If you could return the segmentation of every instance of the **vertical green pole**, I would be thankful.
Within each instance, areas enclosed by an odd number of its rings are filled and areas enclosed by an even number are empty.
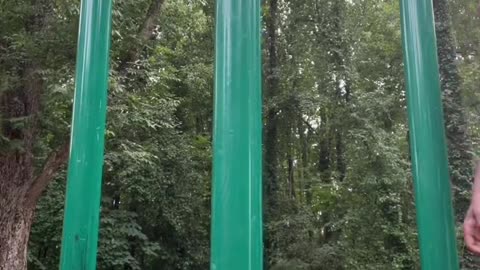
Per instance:
[[[260,0],[217,0],[216,19],[216,74],[214,142],[213,198],[212,215],[212,241],[211,270],[261,270],[263,262],[262,233],[262,110],[261,79]]]
[[[60,269],[65,270],[96,270],[97,243],[98,238],[102,172],[104,156],[104,141],[108,79],[112,0],[81,0],[81,8],[79,37],[77,55],[76,85],[72,125],[71,146],[66,198]]]
[[[455,270],[459,269],[457,254],[448,166],[444,129],[444,125],[439,78],[439,72],[432,0],[401,0],[404,57],[407,87],[407,96],[413,173],[415,184],[415,191],[422,270]]]

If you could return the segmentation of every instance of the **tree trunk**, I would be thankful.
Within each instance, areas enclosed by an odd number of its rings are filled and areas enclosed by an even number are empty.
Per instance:
[[[277,173],[278,167],[278,137],[277,110],[276,106],[268,106],[266,114],[265,143],[265,167],[266,173],[265,182],[265,188],[267,204],[272,211],[276,208],[276,202],[275,197],[278,190],[278,177]],[[270,13],[266,19],[267,34],[268,32],[267,41],[268,59],[265,72],[266,82],[266,87],[265,98],[267,102],[273,98],[279,89],[278,69],[278,65],[276,29],[278,8],[277,0],[270,0],[269,3],[270,7],[269,9]]]
[[[331,82],[333,86],[332,89],[336,104],[330,119],[332,123],[333,129],[331,136],[332,142],[334,142],[335,152],[329,153],[335,155],[335,159],[331,158],[330,162],[335,161],[334,168],[338,174],[338,179],[341,183],[346,177],[347,171],[347,167],[345,155],[346,146],[344,136],[344,128],[345,115],[347,112],[347,106],[351,98],[351,93],[349,76],[347,68],[349,55],[349,49],[345,34],[346,1],[334,1],[330,11],[335,19],[332,24],[331,36],[326,37],[329,50],[329,60],[332,66],[332,73],[331,78],[335,78]],[[325,142],[320,141],[320,148],[325,147]],[[322,163],[322,155],[320,155],[320,166]]]
[[[451,26],[451,21],[448,4],[447,0],[433,0],[435,15],[438,53],[442,93],[443,95],[443,105],[445,113],[446,134],[449,151],[449,164],[453,189],[456,218],[457,223],[461,223],[469,206],[470,200],[470,192],[472,176],[472,147],[470,139],[468,135],[468,126],[466,114],[463,109],[463,105],[461,89],[461,79],[456,61],[457,54]],[[478,269],[480,266],[469,252],[463,252],[464,256],[461,259],[462,265],[468,269]]]
[[[330,144],[331,142],[330,133],[327,127],[329,124],[329,118],[326,113],[324,109],[321,112],[321,122],[322,120],[321,127],[319,133],[320,133],[319,138],[319,153],[318,170],[323,180],[325,178],[327,183],[330,178],[329,172],[331,165]]]
[[[34,178],[33,150],[36,127],[36,117],[39,107],[38,102],[39,98],[38,91],[42,84],[38,76],[35,76],[35,69],[30,66],[24,68],[21,73],[25,83],[18,89],[13,89],[4,93],[0,97],[0,113],[2,117],[2,136],[8,139],[10,143],[0,156],[0,270],[19,270],[26,269],[27,259],[27,247],[34,206],[27,203],[27,195]]]
[[[309,177],[309,172],[308,170],[309,166],[308,153],[309,147],[308,140],[309,132],[304,132],[309,129],[304,123],[302,116],[299,116],[298,125],[298,131],[300,144],[301,154],[301,166],[300,164],[301,173],[299,187],[300,185],[300,196],[302,201],[306,202],[306,196],[308,191],[307,189],[307,185],[306,181]]]
[[[22,81],[17,87],[9,89],[0,93],[0,132],[3,140],[7,140],[6,144],[2,143],[0,151],[0,270],[25,270],[27,266],[27,253],[28,241],[36,204],[42,193],[50,182],[67,161],[69,150],[69,138],[65,138],[61,145],[45,160],[45,164],[37,172],[34,162],[34,145],[39,138],[38,125],[41,108],[40,103],[42,94],[45,88],[44,81],[39,73],[42,69],[42,63],[46,60],[39,56],[26,54],[25,59],[14,66],[5,66],[13,72],[17,72]],[[46,18],[53,15],[54,6],[51,1],[43,0],[35,0],[31,2],[32,15],[25,20],[25,30],[29,36],[36,37],[42,32],[47,31],[48,27]],[[152,32],[165,0],[153,0],[150,5],[146,17],[138,32],[139,37],[143,42],[152,39]],[[139,49],[133,48],[128,58],[123,60],[124,64],[119,66],[126,70],[129,63],[139,56]],[[20,63],[25,63],[22,67]]]
[[[275,213],[281,209],[278,205],[278,193],[279,189],[278,172],[279,163],[278,158],[278,120],[277,115],[278,109],[276,105],[271,102],[279,90],[278,66],[276,29],[277,29],[278,4],[277,0],[268,0],[269,12],[265,17],[267,36],[266,40],[267,58],[264,72],[264,76],[266,80],[265,87],[264,103],[266,104],[266,121],[264,135],[264,149],[265,153],[264,172],[264,180],[263,180],[265,204],[264,215],[264,219],[267,224],[279,216]],[[274,237],[271,231],[266,230],[264,234],[265,251],[264,256],[264,268],[268,269],[269,265],[269,261],[274,249]]]
[[[35,177],[34,146],[38,136],[38,116],[40,112],[40,98],[44,83],[34,63],[30,61],[28,65],[23,66],[20,72],[24,82],[17,88],[3,92],[0,96],[0,114],[2,118],[1,126],[2,136],[8,140],[8,145],[2,151],[0,155],[0,270],[21,270],[26,269],[27,261],[27,250],[30,228],[32,224],[35,206],[43,191],[64,164],[67,158],[70,145],[66,142],[49,156],[39,174]]]
[[[0,269],[5,270],[22,270],[27,268],[27,249],[30,230],[33,218],[33,208],[25,208],[21,203],[9,207],[9,212],[2,212],[0,216],[0,226],[3,230],[0,230]],[[11,194],[16,194],[13,190]],[[16,200],[12,200],[14,204]]]
[[[296,198],[295,185],[294,166],[294,162],[292,157],[291,154],[288,154],[287,162],[288,168],[288,179],[289,195],[291,199],[295,199]]]
[[[445,114],[446,133],[449,147],[449,160],[452,182],[454,189],[454,198],[455,208],[457,212],[457,221],[462,221],[469,204],[470,199],[468,193],[470,189],[472,172],[471,168],[472,156],[472,148],[468,132],[468,128],[466,116],[463,110],[463,103],[461,91],[461,80],[458,68],[456,62],[456,51],[451,26],[448,4],[446,0],[435,0],[434,5],[439,59],[441,84]]]
[[[20,83],[0,93],[0,134],[6,142],[0,151],[0,270],[24,270],[27,266],[27,250],[29,235],[34,213],[35,205],[43,189],[54,174],[58,168],[50,165],[59,163],[51,161],[51,157],[47,159],[46,167],[40,171],[39,177],[34,177],[35,166],[34,161],[34,145],[37,139],[41,94],[44,88],[44,82],[38,71],[37,60],[33,56],[26,54],[24,61],[20,61],[14,66],[5,66],[5,68],[14,71],[21,79]],[[31,3],[32,14],[26,19],[24,27],[29,36],[34,36],[43,30],[46,25],[46,18],[53,9],[50,2],[43,0],[36,0]]]
[[[336,167],[338,174],[338,178],[340,182],[343,182],[346,176],[346,171],[345,152],[345,148],[343,140],[343,135],[341,131],[337,131],[336,134]]]

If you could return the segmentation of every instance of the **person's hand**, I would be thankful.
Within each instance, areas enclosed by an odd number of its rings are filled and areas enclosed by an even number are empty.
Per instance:
[[[480,255],[480,190],[476,190],[478,191],[474,191],[470,207],[465,218],[464,223],[464,237],[465,243],[468,249],[473,252]]]

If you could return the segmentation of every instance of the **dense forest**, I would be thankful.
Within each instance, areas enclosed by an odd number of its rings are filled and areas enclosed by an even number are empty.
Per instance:
[[[265,270],[341,270],[420,269],[410,162],[399,10],[399,0],[264,0],[263,5],[264,178]],[[115,0],[114,4],[108,113],[98,265],[98,270],[205,270],[209,268],[209,255],[211,182],[215,5],[214,0]],[[69,134],[74,86],[75,60],[80,0],[0,0],[0,269],[52,270],[58,268],[62,227]],[[480,17],[474,0],[434,0],[441,77],[450,166],[462,269],[480,269],[480,262],[463,247],[461,223],[469,202],[473,163],[480,150]]]

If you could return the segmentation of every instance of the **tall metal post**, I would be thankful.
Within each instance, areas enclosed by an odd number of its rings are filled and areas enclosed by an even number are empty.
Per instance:
[[[102,172],[104,157],[104,141],[108,80],[112,0],[81,0],[80,24],[77,57],[76,84],[72,125],[70,160],[68,170],[68,175],[60,270],[96,270],[97,245],[98,237]]]
[[[457,254],[448,166],[442,105],[439,78],[439,72],[432,0],[401,0],[404,57],[407,87],[407,96],[413,173],[415,184],[415,191],[420,248],[422,270],[455,270],[459,269]]]
[[[261,79],[260,0],[217,0],[216,17],[216,66],[215,81],[216,87],[215,98],[214,153],[212,224],[212,237],[211,270],[261,270],[263,262],[262,235],[262,108]]]

